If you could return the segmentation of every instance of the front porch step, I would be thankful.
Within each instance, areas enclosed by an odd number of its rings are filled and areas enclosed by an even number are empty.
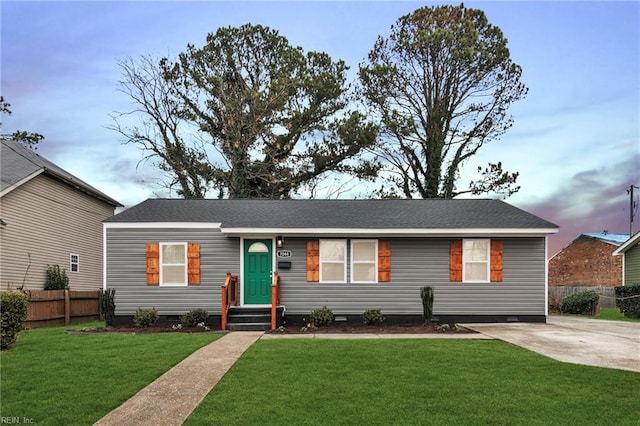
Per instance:
[[[227,318],[227,329],[234,331],[267,331],[271,329],[271,308],[241,307],[230,307]],[[283,309],[283,307],[278,307],[277,315],[278,319],[278,324],[280,326]]]
[[[271,322],[267,323],[239,323],[227,324],[227,329],[230,331],[269,331],[271,328]]]

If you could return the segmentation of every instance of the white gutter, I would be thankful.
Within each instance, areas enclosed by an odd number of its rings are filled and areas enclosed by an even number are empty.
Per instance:
[[[260,235],[270,236],[280,234],[292,237],[299,236],[342,236],[347,235],[370,236],[444,236],[448,237],[455,236],[500,236],[504,237],[533,236],[544,236],[558,232],[558,228],[464,228],[460,229],[452,228],[448,229],[408,228],[395,229],[391,228],[348,228],[252,228],[248,227],[228,228],[224,227],[220,229],[225,236]]]

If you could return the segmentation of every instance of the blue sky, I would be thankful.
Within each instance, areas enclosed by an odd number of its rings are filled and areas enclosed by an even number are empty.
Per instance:
[[[344,59],[351,67],[350,77],[355,78],[358,65],[366,56],[378,35],[386,35],[398,17],[433,2],[263,2],[157,2],[1,1],[1,93],[12,106],[13,115],[2,117],[3,134],[19,129],[42,133],[46,137],[37,152],[128,206],[154,196],[167,196],[157,184],[158,176],[149,163],[138,164],[143,155],[134,145],[123,145],[121,136],[108,128],[113,112],[131,110],[129,98],[117,91],[121,72],[116,61],[142,55],[173,56],[184,50],[187,44],[204,45],[206,34],[224,26],[238,26],[249,22],[277,29],[294,45],[329,53],[334,59]],[[461,187],[468,182],[477,166],[500,159],[507,170],[520,172],[521,191],[506,201],[560,225],[562,231],[550,240],[550,256],[582,232],[629,232],[629,199],[624,190],[632,184],[640,186],[640,2],[468,2],[464,5],[483,9],[491,23],[500,27],[508,39],[512,59],[523,68],[523,81],[529,88],[529,95],[510,108],[515,120],[514,127],[499,140],[488,145],[462,171]],[[633,231],[640,230],[639,214]]]

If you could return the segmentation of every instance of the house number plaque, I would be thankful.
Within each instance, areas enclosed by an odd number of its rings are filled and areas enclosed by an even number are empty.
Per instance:
[[[277,252],[277,256],[280,258],[290,258],[292,254],[291,255],[291,251],[287,250],[278,250]]]

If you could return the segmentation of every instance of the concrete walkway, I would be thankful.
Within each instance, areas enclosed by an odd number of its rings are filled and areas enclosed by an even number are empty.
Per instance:
[[[619,369],[640,372],[640,323],[632,322],[612,321],[552,315],[547,317],[547,323],[517,323],[463,324],[464,326],[483,334],[524,348],[564,362]]]
[[[181,425],[248,347],[262,336],[264,332],[232,332],[193,353],[117,408],[94,424],[104,426],[111,425]]]

